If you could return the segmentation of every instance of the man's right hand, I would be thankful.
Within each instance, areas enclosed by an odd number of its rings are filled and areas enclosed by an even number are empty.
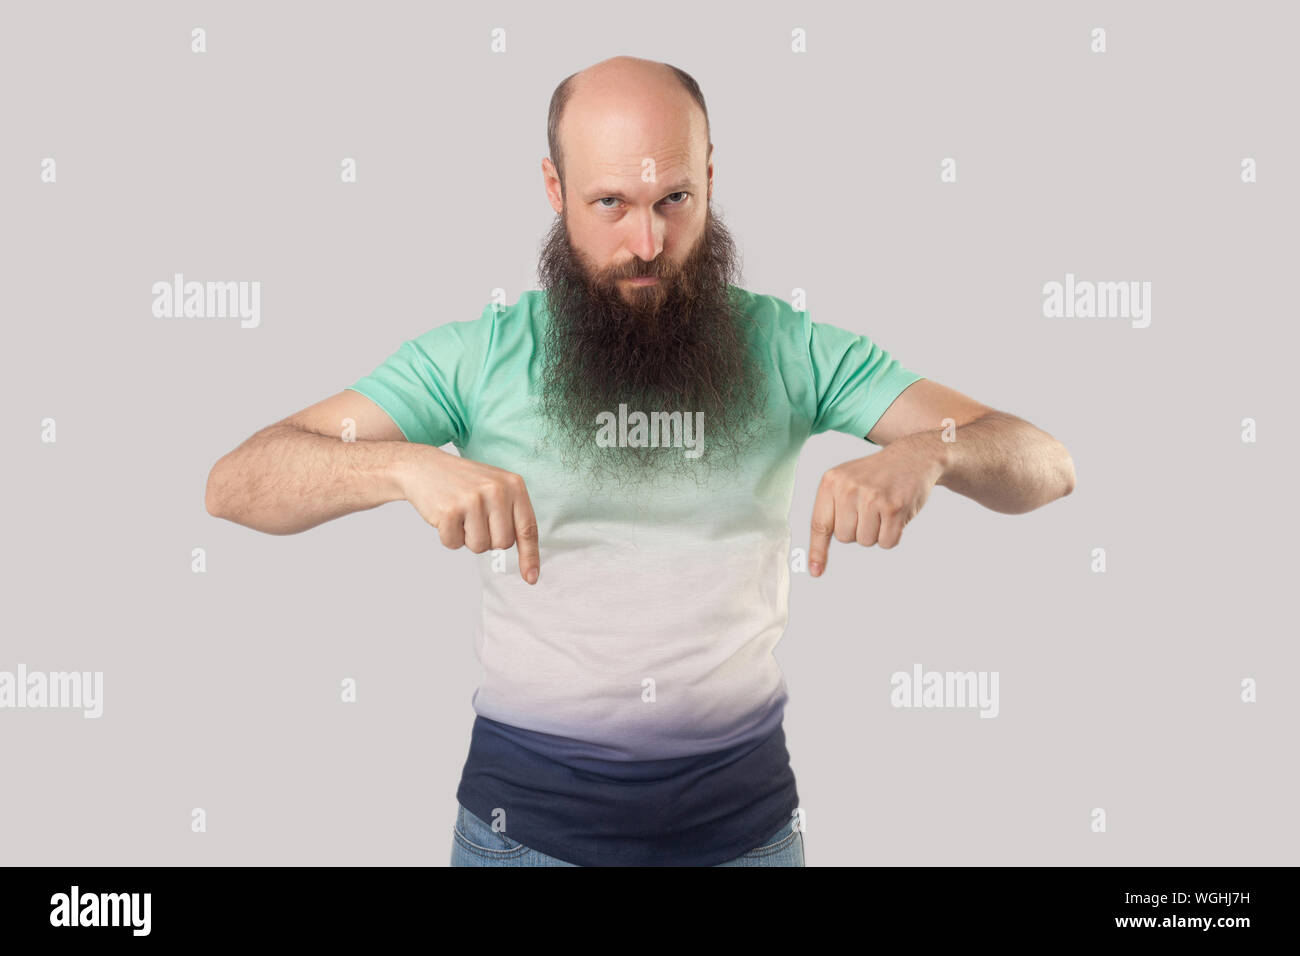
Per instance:
[[[422,453],[405,465],[400,479],[404,496],[427,522],[437,529],[442,544],[451,550],[465,546],[478,555],[491,549],[507,549],[517,544],[520,574],[528,584],[535,584],[540,568],[537,521],[523,478],[519,475],[496,467],[450,454],[432,446],[422,446]]]

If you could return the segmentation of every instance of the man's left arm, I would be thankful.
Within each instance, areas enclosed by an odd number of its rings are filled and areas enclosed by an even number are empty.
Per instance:
[[[883,447],[879,452],[834,467],[824,475],[813,508],[809,569],[815,578],[824,570],[831,536],[841,541],[891,548],[898,544],[903,528],[921,510],[934,484],[942,485],[997,512],[1015,514],[1030,511],[1071,492],[1075,484],[1074,464],[1063,443],[1022,419],[994,409],[931,380],[921,379],[904,389],[864,438]]]

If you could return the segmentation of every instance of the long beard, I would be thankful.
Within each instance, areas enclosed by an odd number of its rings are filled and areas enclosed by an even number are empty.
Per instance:
[[[564,214],[558,215],[540,251],[538,272],[551,317],[545,338],[545,362],[540,403],[547,429],[543,439],[554,447],[565,467],[597,487],[614,478],[620,485],[650,483],[665,475],[702,481],[716,470],[733,471],[750,448],[764,417],[766,383],[758,357],[754,321],[737,307],[729,287],[738,275],[738,259],[733,239],[710,207],[701,238],[681,265],[661,256],[650,264],[635,259],[611,270],[595,271],[570,241]],[[630,412],[678,412],[703,426],[702,453],[689,458],[684,447],[601,446],[598,442],[598,416],[608,412],[617,420],[621,403]],[[660,281],[648,286],[627,286],[627,299],[620,293],[618,277],[654,274]]]

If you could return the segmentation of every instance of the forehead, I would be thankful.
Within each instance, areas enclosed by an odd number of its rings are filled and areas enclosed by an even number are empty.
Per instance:
[[[607,186],[625,190],[640,189],[649,195],[664,185],[692,174],[702,175],[707,162],[707,137],[703,114],[683,89],[680,95],[655,95],[649,91],[639,96],[609,96],[598,93],[574,97],[561,125],[566,178],[574,188],[584,193]],[[641,181],[647,158],[653,161],[655,182]]]

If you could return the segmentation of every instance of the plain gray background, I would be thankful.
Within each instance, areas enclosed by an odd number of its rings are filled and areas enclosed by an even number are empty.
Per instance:
[[[535,283],[536,248],[553,216],[540,181],[548,97],[564,75],[621,52],[671,62],[696,76],[708,100],[715,146],[715,203],[744,250],[743,286],[787,298],[805,288],[810,317],[866,333],[919,373],[1028,420],[1066,443],[1077,465],[1075,494],[1032,513],[1008,517],[939,487],[893,551],[834,542],[825,576],[792,575],[790,625],[776,652],[791,690],[785,725],[806,822],[807,864],[1296,864],[1295,451],[1293,444],[1297,179],[1295,8],[1287,4],[666,4],[592,4],[6,3],[0,16],[0,252],[3,260],[6,531],[0,669],[103,671],[105,714],[0,709],[0,861],[15,864],[446,864],[479,669],[473,653],[479,586],[471,553],[448,551],[405,501],[352,515],[295,536],[269,536],[206,515],[202,494],[211,464],[257,429],[344,388],[430,326],[477,316],[498,286],[511,302]],[[929,670],[999,671],[1001,714],[891,708],[889,676],[918,662]],[[1152,283],[1152,324],[1042,317],[1042,285],[1066,276]],[[262,321],[154,319],[151,286],[177,272],[197,281],[261,281]],[[791,520],[795,546],[806,547],[813,494],[824,470],[874,449],[834,432],[811,439],[801,459]],[[359,681],[358,703],[339,703],[340,680]],[[339,182],[343,158],[358,160],[358,183]],[[192,28],[206,28],[208,53],[190,52]],[[1092,28],[1106,28],[1108,52],[1090,53]],[[957,159],[958,182],[939,182],[944,157]],[[43,418],[57,419],[57,444],[40,442]],[[1258,681],[1258,703],[1240,701],[1242,679]],[[1241,442],[1242,419],[1258,421],[1258,443]],[[1241,183],[1243,158],[1257,161],[1259,182]],[[193,807],[207,811],[207,833],[190,832]],[[193,548],[207,549],[207,573],[191,572]],[[39,181],[45,158],[57,160],[57,184]],[[808,53],[790,51],[794,29],[806,29]],[[1107,832],[1091,832],[1092,808],[1106,810]],[[1091,571],[1093,548],[1106,549],[1107,573]],[[492,30],[505,29],[506,53],[491,53]]]

